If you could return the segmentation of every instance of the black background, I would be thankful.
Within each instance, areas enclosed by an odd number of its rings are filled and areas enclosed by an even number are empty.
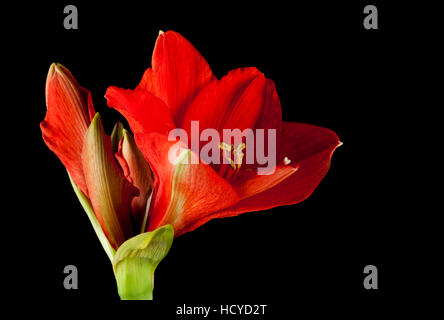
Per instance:
[[[416,164],[414,147],[417,137],[412,133],[408,103],[413,103],[409,77],[425,53],[418,49],[420,36],[401,8],[373,1],[379,8],[379,30],[365,30],[362,24],[364,3],[353,1],[343,4],[317,1],[306,3],[257,2],[248,4],[221,2],[194,3],[132,2],[97,4],[61,1],[57,4],[36,4],[10,9],[16,16],[6,29],[12,55],[20,61],[9,66],[18,71],[13,76],[15,104],[10,108],[23,133],[6,139],[18,151],[11,161],[21,167],[12,184],[16,208],[11,229],[23,243],[13,249],[24,260],[6,268],[19,270],[24,284],[19,287],[17,296],[37,301],[45,301],[50,311],[56,304],[72,312],[94,311],[98,314],[111,315],[118,311],[131,312],[150,317],[174,318],[177,305],[267,304],[266,318],[279,319],[305,312],[314,315],[350,315],[359,319],[368,314],[380,314],[383,307],[394,304],[394,298],[425,279],[411,276],[406,284],[406,273],[413,262],[412,251],[424,252],[417,242],[422,224],[413,217],[414,201],[411,168]],[[120,115],[107,107],[103,96],[107,87],[111,85],[134,89],[150,62],[158,30],[175,30],[188,38],[207,60],[216,76],[220,78],[233,68],[255,66],[275,82],[282,106],[284,120],[309,123],[330,128],[337,133],[344,145],[335,151],[330,171],[310,198],[299,204],[210,222],[192,232],[175,239],[170,253],[156,270],[154,302],[119,302],[111,265],[70,185],[64,167],[43,143],[39,126],[45,115],[44,88],[47,70],[52,62],[59,62],[69,68],[80,84],[92,92],[95,108],[102,116],[108,134]],[[79,12],[79,30],[63,29],[63,7],[68,4],[76,5]],[[379,290],[363,289],[363,268],[369,264],[377,265],[379,272]],[[79,290],[65,290],[63,268],[69,264],[77,266],[79,273]]]

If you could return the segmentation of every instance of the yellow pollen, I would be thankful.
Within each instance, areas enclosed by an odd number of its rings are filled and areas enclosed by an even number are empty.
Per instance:
[[[223,150],[223,157],[228,161],[230,165],[234,170],[239,169],[240,169],[244,155],[243,151],[246,147],[245,143],[241,143],[236,147],[233,145],[228,145],[227,143],[224,142],[220,143],[219,148]],[[234,161],[232,158],[232,153],[234,157]]]

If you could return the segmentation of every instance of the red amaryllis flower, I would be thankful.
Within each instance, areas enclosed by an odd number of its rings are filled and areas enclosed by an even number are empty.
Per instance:
[[[231,71],[220,79],[216,79],[206,61],[186,39],[176,32],[159,33],[152,58],[152,67],[146,70],[140,83],[133,91],[110,86],[105,95],[109,106],[115,108],[125,116],[134,134],[136,143],[148,162],[154,174],[154,191],[148,216],[148,230],[154,230],[160,226],[171,223],[177,236],[192,230],[212,219],[234,216],[244,212],[268,209],[276,206],[295,204],[309,197],[328,171],[333,151],[341,144],[336,134],[329,129],[307,124],[282,122],[280,102],[273,82],[255,68],[243,68]],[[255,170],[257,163],[247,165],[244,161],[234,164],[209,164],[201,161],[197,164],[185,163],[184,158],[198,160],[200,147],[173,161],[167,155],[176,142],[168,139],[169,132],[176,128],[183,128],[189,137],[193,135],[192,121],[199,121],[199,133],[206,129],[213,129],[222,135],[224,129],[276,129],[276,165],[272,174],[261,175]],[[235,151],[242,159],[243,153],[243,144],[233,145],[229,143],[220,147]]]
[[[340,142],[334,131],[312,125],[282,122],[280,102],[273,83],[255,68],[242,68],[230,72],[220,80],[215,78],[206,62],[192,45],[179,34],[171,31],[159,35],[153,55],[152,66],[145,73],[139,86],[133,91],[109,87],[106,94],[109,105],[117,109],[127,118],[136,139],[118,123],[111,136],[105,134],[99,115],[94,110],[89,92],[80,86],[68,70],[61,65],[53,64],[49,70],[46,86],[47,114],[40,127],[47,145],[60,159],[68,171],[75,191],[112,263],[120,297],[124,299],[152,299],[154,271],[171,246],[173,237],[192,230],[213,218],[220,218],[300,202],[310,195],[328,171],[332,154]],[[200,141],[189,149],[182,141],[176,142],[171,136],[179,127],[187,137],[198,134],[199,139],[212,142],[201,147]],[[266,152],[271,158],[271,170],[261,171]],[[265,141],[257,138],[267,130],[274,139]],[[251,140],[256,148],[256,157],[250,155]],[[202,158],[204,149],[212,159]],[[225,139],[226,129],[231,132],[229,139]],[[218,156],[215,151],[223,151]]]

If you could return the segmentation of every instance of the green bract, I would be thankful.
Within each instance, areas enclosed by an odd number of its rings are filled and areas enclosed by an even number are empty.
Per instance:
[[[170,225],[166,225],[153,231],[140,234],[124,242],[118,249],[113,260],[113,267],[118,289],[119,296],[123,300],[152,300],[152,293],[154,285],[154,272],[157,266],[160,262],[167,254],[172,244],[174,236],[174,228]]]

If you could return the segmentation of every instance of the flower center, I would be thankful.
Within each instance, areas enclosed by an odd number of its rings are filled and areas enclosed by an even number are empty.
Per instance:
[[[229,163],[231,167],[235,170],[236,170],[240,169],[244,155],[243,151],[245,148],[245,143],[238,144],[236,148],[233,144],[229,145],[224,142],[220,143],[219,148],[223,150],[223,156]]]
[[[233,144],[228,144],[224,142],[219,143],[219,147],[222,151],[222,155],[224,159],[228,162],[229,166],[225,163],[221,164],[218,174],[227,179],[233,178],[231,177],[240,170],[244,156],[244,152],[243,151],[246,147],[245,143],[241,143],[236,146]]]

